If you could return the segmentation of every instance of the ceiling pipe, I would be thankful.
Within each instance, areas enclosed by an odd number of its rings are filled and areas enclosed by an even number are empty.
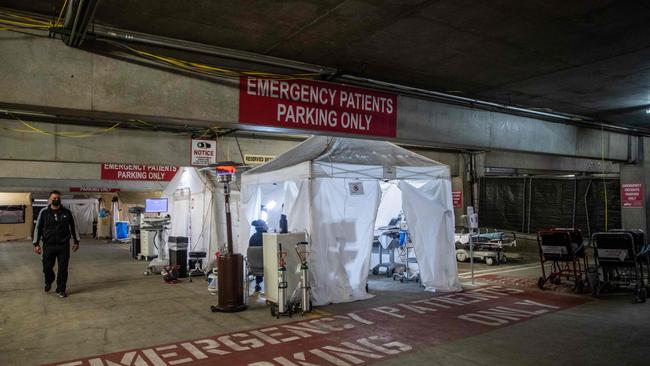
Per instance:
[[[344,74],[335,78],[357,84],[368,85],[373,85],[378,87],[395,89],[420,95],[425,95],[446,100],[460,102],[474,106],[481,106],[531,114],[544,117],[575,121],[593,121],[592,118],[568,114],[544,112],[535,110],[486,101],[474,98],[465,97],[413,87],[387,82]]]
[[[93,25],[93,31],[87,34],[93,37],[132,42],[214,56],[301,71],[321,74],[324,79],[335,80],[360,86],[373,87],[422,97],[481,109],[505,111],[515,115],[522,115],[591,128],[603,128],[609,131],[645,136],[650,136],[649,130],[613,124],[605,121],[599,121],[590,117],[554,112],[547,112],[513,106],[413,87],[341,73],[338,69],[243,51],[236,50],[166,37],[123,30],[109,26]],[[69,2],[65,17],[64,28],[68,27],[72,17],[74,0]],[[51,30],[55,33],[67,35],[69,31]],[[22,12],[31,16],[40,16],[37,14]]]
[[[100,0],[80,0],[78,1],[71,1],[68,6],[63,29],[55,29],[52,31],[64,34],[65,43],[69,46],[74,47],[80,47],[87,35],[88,29],[97,9]],[[71,14],[75,14],[73,19]]]
[[[123,41],[173,49],[272,66],[306,72],[318,73],[325,79],[361,86],[393,91],[405,94],[448,102],[475,108],[500,111],[511,114],[538,118],[555,122],[561,122],[593,128],[601,128],[603,123],[589,117],[563,113],[542,111],[498,103],[413,87],[362,77],[346,74],[341,74],[338,69],[247,52],[166,37],[128,31],[106,26],[96,25],[92,33],[96,38]],[[633,128],[606,123],[605,128],[609,131],[647,135],[648,132]]]
[[[74,18],[70,32],[69,36],[66,41],[67,45],[71,46],[74,39],[81,10],[83,4],[83,0],[79,0],[77,4]]]
[[[74,4],[76,3],[76,0],[72,0],[67,3],[67,7],[65,13],[63,26],[64,28],[68,28],[70,27],[73,20]]]
[[[97,38],[104,38],[161,47],[214,56],[272,66],[312,73],[317,73],[323,75],[334,75],[338,70],[332,68],[304,63],[280,58],[231,49],[171,38],[122,30],[116,28],[99,25],[95,25],[92,34]]]
[[[87,8],[86,15],[82,24],[81,29],[83,30],[76,45],[78,47],[82,45],[88,33],[88,29],[98,7],[100,0],[89,0],[90,2]]]

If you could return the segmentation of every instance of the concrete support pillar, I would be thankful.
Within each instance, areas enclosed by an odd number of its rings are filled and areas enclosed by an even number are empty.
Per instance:
[[[622,208],[622,226],[626,229],[643,229],[646,233],[650,233],[650,189],[648,189],[650,182],[650,138],[643,138],[639,140],[639,152],[638,156],[642,159],[636,164],[621,164],[621,169],[620,176],[622,189],[628,184],[641,184],[643,193],[643,207],[626,207],[622,194],[621,200]]]

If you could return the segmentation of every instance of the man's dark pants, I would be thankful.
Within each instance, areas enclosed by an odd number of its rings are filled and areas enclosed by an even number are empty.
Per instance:
[[[70,246],[68,242],[63,244],[53,245],[44,244],[42,260],[43,264],[43,270],[45,277],[45,283],[49,284],[53,283],[55,276],[53,269],[55,262],[58,262],[58,269],[56,277],[57,285],[56,292],[65,292],[68,274],[68,266],[70,255]]]

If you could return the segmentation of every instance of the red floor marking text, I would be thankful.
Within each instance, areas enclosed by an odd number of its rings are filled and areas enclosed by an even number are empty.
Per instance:
[[[366,309],[352,313],[328,316],[291,323],[142,349],[120,352],[83,359],[54,364],[58,366],[140,366],[211,365],[216,364],[265,366],[304,366],[325,365],[346,366],[370,363],[411,351],[425,344],[431,346],[477,334],[586,302],[586,298],[512,288],[494,285],[457,293],[420,299],[412,301]]]

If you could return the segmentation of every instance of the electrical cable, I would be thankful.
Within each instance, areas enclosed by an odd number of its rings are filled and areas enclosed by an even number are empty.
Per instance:
[[[242,163],[246,162],[245,161],[244,155],[241,148],[239,141],[238,140],[237,133],[235,130],[234,135],[233,133],[238,149],[238,150],[240,154],[241,160],[242,158]]]
[[[25,20],[32,23],[27,23],[25,24],[36,25],[41,25],[49,27],[50,23],[43,20],[40,20],[33,18],[20,15],[9,12],[4,11],[0,11],[0,15],[1,14],[8,16],[12,18]],[[20,22],[23,23],[25,22]]]
[[[13,131],[18,132],[37,133],[52,136],[71,138],[86,138],[95,136],[111,132],[118,127],[122,123],[118,122],[110,127],[94,132],[52,132],[41,129],[34,126],[24,121],[19,118],[14,116],[14,117],[25,126],[29,128],[29,130],[12,129]]]
[[[68,0],[64,0],[61,10],[56,21],[53,25],[55,27],[59,27],[59,24],[64,11],[66,11],[65,10]]]
[[[49,29],[51,25],[47,25],[39,24],[22,22],[5,19],[0,18],[0,23],[20,28],[38,28]]]
[[[604,201],[604,228],[606,233],[608,230],[608,204],[607,189],[606,178],[605,159],[604,136],[604,126],[605,125],[601,124],[601,159],[603,179]]]
[[[121,42],[98,38],[99,40],[127,50],[136,55],[145,58],[174,67],[207,75],[233,79],[237,79],[241,76],[248,76],[259,77],[268,79],[281,80],[312,79],[321,75],[317,73],[300,73],[288,75],[237,69],[232,69],[224,67],[208,65],[200,63],[157,54],[131,47]]]
[[[34,133],[49,136],[53,136],[69,138],[88,138],[109,133],[120,127],[125,127],[126,125],[140,129],[160,133],[179,136],[195,136],[199,133],[202,138],[206,136],[211,132],[216,133],[215,131],[219,127],[210,127],[202,129],[195,129],[184,132],[177,132],[158,130],[158,126],[154,124],[140,120],[133,120],[126,122],[116,122],[108,127],[97,131],[72,131],[54,132],[39,128],[27,122],[7,110],[5,114],[17,121],[28,129],[23,129],[0,126],[0,130],[22,133]]]
[[[45,18],[38,19],[33,17],[0,9],[0,25],[3,25],[0,29],[34,36],[39,36],[34,34],[22,32],[21,30],[38,30],[42,31],[47,30],[51,27],[51,23]]]

